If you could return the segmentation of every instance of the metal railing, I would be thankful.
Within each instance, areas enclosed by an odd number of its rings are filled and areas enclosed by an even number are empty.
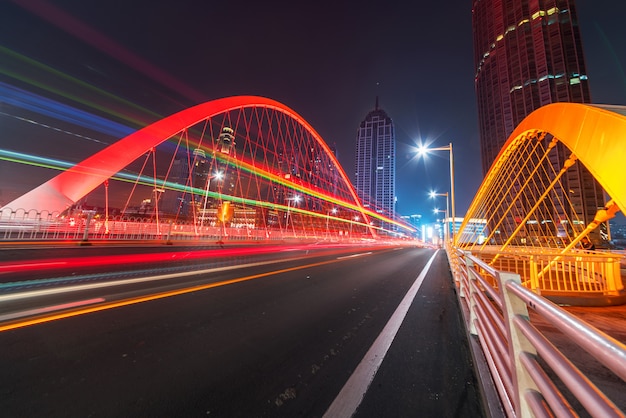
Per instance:
[[[482,259],[460,250],[453,250],[448,252],[459,297],[468,332],[478,340],[506,416],[519,417],[578,416],[582,407],[590,416],[615,417],[625,417],[624,412],[606,395],[561,351],[551,341],[531,320],[530,313],[557,328],[575,350],[584,350],[589,357],[598,361],[622,381],[626,382],[626,345],[579,319],[548,300],[526,288],[521,275],[496,269]],[[572,401],[581,406],[572,407]]]
[[[296,239],[300,240],[323,240],[342,241],[361,238],[362,234],[326,229],[307,229],[301,225],[297,228],[278,224],[273,227],[259,227],[252,222],[227,226],[221,225],[196,223],[185,221],[170,221],[166,220],[158,222],[153,218],[136,216],[118,216],[107,219],[101,216],[90,214],[86,216],[60,216],[56,213],[40,212],[12,211],[8,209],[0,212],[0,241],[69,241],[84,242],[92,240],[125,241],[153,241],[157,242],[186,241],[268,241]]]
[[[519,274],[523,285],[536,293],[592,294],[615,295],[619,294],[624,288],[621,278],[620,265],[623,255],[609,252],[574,250],[564,254],[558,249],[512,247],[504,251],[496,247],[487,247],[474,255],[496,270],[501,271],[511,271]]]

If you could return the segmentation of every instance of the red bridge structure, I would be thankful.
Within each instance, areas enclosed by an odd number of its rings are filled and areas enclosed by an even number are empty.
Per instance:
[[[249,96],[236,96],[210,101],[179,112],[138,130],[72,167],[1,208],[2,218],[56,220],[75,216],[76,203],[104,184],[106,192],[106,202],[101,213],[92,213],[107,234],[130,219],[148,221],[158,234],[164,233],[164,223],[175,226],[173,231],[193,235],[230,235],[254,237],[364,238],[396,237],[412,231],[410,227],[394,219],[394,215],[362,206],[355,190],[333,152],[311,125],[289,107],[268,98]],[[121,182],[117,189],[128,188],[126,202],[118,213],[109,214],[108,193],[110,180]]]

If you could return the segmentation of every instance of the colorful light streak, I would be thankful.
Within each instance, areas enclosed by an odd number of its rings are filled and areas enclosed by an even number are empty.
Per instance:
[[[43,128],[55,130],[55,131],[69,135],[75,136],[79,138],[88,140],[89,141],[99,143],[104,145],[108,145],[107,143],[94,138],[68,131],[55,127],[35,121],[31,119],[24,118],[16,115],[9,114],[4,112],[0,112],[0,115],[16,119],[26,123],[28,123],[39,126]]]
[[[256,207],[263,207],[273,209],[280,209],[314,217],[369,227],[381,230],[380,228],[357,221],[308,210],[297,207],[234,196],[220,193],[187,186],[163,180],[157,180],[157,187],[168,190],[190,193],[200,196],[207,196],[215,199],[244,204]],[[245,171],[284,186],[296,192],[325,200],[343,208],[361,212],[362,210],[358,206],[323,193],[289,182],[276,175],[254,167],[250,164],[240,160],[228,160],[218,156],[221,161],[226,162]],[[63,171],[73,166],[73,164],[65,161],[0,149],[0,160]],[[129,173],[120,172],[110,178],[113,180],[139,184],[150,187],[154,187],[154,179],[146,176]],[[365,210],[368,215],[384,221],[393,223],[408,230],[407,226],[387,218],[373,211]]]
[[[8,104],[44,115],[62,121],[116,137],[121,137],[129,135],[136,130],[120,124],[80,110],[23,90],[7,84],[0,82],[0,94],[2,101]]]
[[[295,251],[307,251],[307,257],[335,254],[353,253],[355,247],[338,244],[315,245],[315,252],[310,252],[311,247],[307,245],[285,246],[275,245],[218,249],[140,254],[131,254],[104,256],[78,257],[59,258],[44,260],[23,260],[19,262],[0,262],[0,274],[9,274],[66,269],[79,269],[114,265],[119,266],[124,266],[132,264],[144,264],[153,265],[157,263],[188,262],[194,260],[207,260],[219,258],[229,258],[281,253],[291,253]],[[66,282],[68,278],[52,278],[4,283],[0,284],[0,289],[12,289],[18,287],[48,286]],[[0,295],[0,301],[11,300],[36,293],[30,292],[21,296],[13,294]],[[379,250],[389,248],[390,246],[378,245],[374,247],[365,246],[364,251],[371,248]],[[55,290],[42,290],[43,294],[57,293],[68,288],[59,288]],[[277,260],[264,261],[257,265],[286,261],[282,257]],[[88,275],[91,280],[95,277],[106,278],[107,274]],[[115,281],[121,283],[136,283],[138,279],[127,279],[131,281]],[[241,264],[226,268],[240,268]],[[302,259],[302,255],[293,255],[298,259]],[[184,273],[187,274],[197,274],[197,272]],[[79,277],[72,276],[73,281]]]
[[[0,45],[0,57],[4,63],[0,68],[0,73],[30,85],[81,104],[137,126],[144,126],[148,121],[162,116],[103,90],[22,55]],[[71,90],[85,93],[94,93],[103,102],[111,102],[117,105],[140,111],[143,116],[142,120],[129,117],[129,111],[116,111],[110,107],[106,107],[96,102],[69,93]],[[34,72],[44,72],[34,79],[25,75]],[[54,87],[53,84],[61,85],[70,84],[61,88]],[[51,80],[47,85],[38,80]],[[13,69],[10,67],[18,67]]]
[[[372,230],[376,229],[367,217],[375,218],[413,232],[410,227],[362,206],[344,171],[327,145],[307,122],[289,108],[271,99],[249,96],[240,96],[212,101],[185,110],[154,123],[124,138],[65,171],[7,206],[35,208],[43,202],[47,205],[46,209],[65,208],[80,199],[107,179],[114,178],[156,188],[180,191],[258,207],[277,208],[313,217],[363,225]],[[121,171],[124,167],[162,143],[181,133],[186,137],[189,128],[202,123],[210,123],[211,118],[221,115],[230,118],[230,111],[237,111],[238,122],[242,114],[248,136],[250,127],[243,109],[250,109],[253,113],[249,116],[264,120],[270,116],[269,111],[279,116],[279,123],[299,127],[296,132],[284,132],[293,147],[308,141],[317,145],[319,153],[324,154],[342,181],[343,193],[355,200],[347,201],[328,192],[323,192],[318,186],[298,184],[279,175],[267,171],[270,167],[259,168],[251,161],[247,161],[245,155],[239,156],[235,159],[213,153],[221,162],[235,168],[237,173],[249,173],[256,179],[266,179],[273,185],[280,185],[290,190],[360,213],[360,217],[347,220],[314,210],[261,201],[261,196],[254,199],[196,189],[156,178],[156,170],[153,178],[141,175],[131,176]],[[56,162],[43,161],[48,167]],[[284,133],[279,126],[277,136]],[[38,160],[35,164],[41,164],[42,160]]]
[[[88,107],[138,127],[142,127],[154,120],[162,118],[163,116],[122,98],[55,69],[18,53],[0,45],[0,60],[4,65],[0,67],[0,73],[30,85]],[[81,111],[53,100],[44,98],[33,93],[24,92],[37,98],[37,101],[45,101],[50,107],[68,109],[70,113]],[[110,129],[101,132],[120,138],[135,130],[117,123],[120,128],[115,132]],[[80,135],[33,121],[27,120],[29,122],[60,131],[74,136],[83,137]],[[36,104],[21,106],[17,103],[13,105],[40,113]],[[89,93],[93,94],[98,98],[98,102],[82,98]],[[190,148],[194,149],[199,147],[198,141],[190,140]],[[34,73],[42,73],[35,78],[24,75]],[[140,112],[136,117],[130,116],[131,110]],[[81,92],[82,96],[67,93],[71,91]],[[113,106],[124,108],[129,110],[115,110]],[[51,80],[47,85],[38,80]],[[98,117],[88,113],[82,112],[89,117]],[[104,122],[114,124],[113,122],[100,118]],[[109,102],[109,106],[101,105]],[[20,118],[13,115],[6,116]],[[11,88],[23,91],[12,86]],[[93,141],[93,138],[84,137]],[[60,88],[53,86],[59,84]]]
[[[74,36],[79,40],[98,49],[152,79],[182,94],[194,102],[199,103],[204,101],[206,97],[195,89],[150,63],[96,30],[45,0],[13,0],[16,4]]]
[[[10,322],[0,326],[0,332],[72,317],[136,304],[200,291],[223,286],[240,283],[253,280],[289,272],[301,270],[343,261],[335,259],[283,269],[216,282],[164,292],[112,302],[104,303],[86,308],[81,308],[53,314],[36,317],[25,320]],[[194,274],[203,274],[200,270]]]

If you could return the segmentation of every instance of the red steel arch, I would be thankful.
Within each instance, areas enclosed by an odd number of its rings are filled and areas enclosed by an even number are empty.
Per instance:
[[[285,114],[305,128],[326,153],[348,189],[354,201],[354,206],[358,207],[364,215],[368,211],[364,210],[348,177],[333,153],[323,139],[305,119],[284,104],[268,98],[253,96],[236,96],[210,101],[181,111],[145,127],[113,144],[6,205],[5,208],[55,212],[60,213],[83,197],[145,153],[183,130],[212,117],[232,110],[253,107],[268,108]]]

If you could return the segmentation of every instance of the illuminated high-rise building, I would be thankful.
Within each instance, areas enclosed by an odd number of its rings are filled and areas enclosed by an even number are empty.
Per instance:
[[[473,0],[474,59],[475,63],[475,87],[477,96],[483,175],[487,172],[515,127],[534,110],[553,102],[567,102],[590,103],[590,92],[574,0]],[[570,194],[561,198],[571,199],[578,217],[588,223],[592,220],[598,208],[604,205],[603,190],[581,163],[577,164],[562,177],[564,188]],[[551,162],[558,172],[570,153],[559,143],[558,156]]]
[[[393,218],[395,211],[395,183],[396,149],[394,126],[392,120],[385,111],[379,108],[377,97],[374,111],[369,112],[358,128],[356,145],[355,184],[358,196],[365,207],[387,215]],[[391,228],[389,224],[382,227]]]

